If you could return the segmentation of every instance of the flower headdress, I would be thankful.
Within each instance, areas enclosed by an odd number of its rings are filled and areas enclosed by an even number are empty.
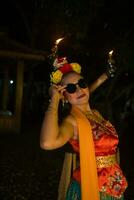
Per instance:
[[[57,84],[61,81],[63,74],[73,71],[74,71],[80,74],[81,72],[81,66],[77,63],[68,63],[66,59],[66,57],[61,57],[63,58],[56,58],[53,64],[54,68],[54,70],[50,75],[50,82],[56,84]]]
[[[53,70],[51,74],[50,75],[50,82],[56,84],[60,83],[60,82],[62,78],[63,74],[73,71],[79,74],[81,73],[81,66],[77,63],[68,63],[67,59],[65,58],[67,57],[60,57],[62,58],[57,57],[58,44],[56,40],[55,47],[51,50],[54,50],[52,54],[51,53],[51,57],[55,58],[54,59],[53,66]],[[58,40],[61,41],[61,39]]]

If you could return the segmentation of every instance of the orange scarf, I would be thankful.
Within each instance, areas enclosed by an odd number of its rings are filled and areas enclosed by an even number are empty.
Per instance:
[[[74,107],[73,106],[71,113],[75,118],[77,122],[79,134],[80,155],[80,159],[81,177],[81,188],[82,200],[100,200],[99,193],[98,184],[98,180],[97,171],[95,154],[93,138],[91,127],[91,126],[87,118],[86,117],[78,108]]]

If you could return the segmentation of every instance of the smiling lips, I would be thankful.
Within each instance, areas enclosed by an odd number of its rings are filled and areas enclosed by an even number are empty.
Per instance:
[[[81,94],[83,95],[78,96],[78,99],[82,98],[87,95],[85,94]]]

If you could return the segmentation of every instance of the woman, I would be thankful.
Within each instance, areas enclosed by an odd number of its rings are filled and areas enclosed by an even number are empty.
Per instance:
[[[80,165],[73,173],[65,200],[103,200],[123,200],[123,194],[127,186],[126,180],[116,160],[116,156],[118,141],[118,136],[114,128],[111,123],[103,118],[98,111],[91,109],[89,102],[90,94],[93,91],[109,77],[104,73],[96,82],[89,87],[81,74],[81,68],[79,64],[75,63],[68,64],[66,60],[64,59],[56,63],[57,68],[51,75],[51,82],[53,83],[51,87],[51,100],[45,115],[41,131],[40,144],[41,148],[49,150],[61,147],[68,142],[71,144],[74,150],[80,156]],[[59,104],[60,100],[67,102],[71,105],[70,113],[65,117],[61,123],[59,123],[58,112]]]

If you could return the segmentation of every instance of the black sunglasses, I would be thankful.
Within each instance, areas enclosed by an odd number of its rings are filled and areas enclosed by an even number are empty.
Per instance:
[[[88,87],[88,86],[87,82],[83,79],[81,79],[76,83],[75,84],[71,83],[67,84],[66,89],[67,92],[72,94],[76,92],[77,88],[77,84],[80,88],[84,88],[83,89],[87,87]]]

